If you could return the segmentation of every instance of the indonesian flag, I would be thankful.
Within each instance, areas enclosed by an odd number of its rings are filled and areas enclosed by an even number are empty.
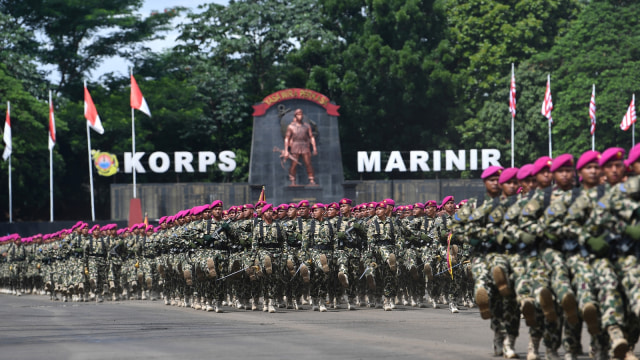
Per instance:
[[[632,100],[626,113],[624,116],[620,125],[620,128],[624,131],[628,130],[631,126],[633,124],[636,122],[635,99],[635,94],[633,94]]]
[[[513,118],[515,118],[516,112],[516,86],[515,81],[514,66],[512,63],[512,72],[510,88],[509,99],[509,112],[511,113]]]
[[[550,74],[549,74],[543,103],[541,111],[542,115],[546,117],[549,121],[549,125],[553,124],[553,122],[551,112],[553,108],[552,97],[550,87]]]
[[[595,84],[593,84],[593,88],[589,107],[589,116],[591,121],[590,128],[590,134],[594,136],[596,125],[596,112],[595,91]]]
[[[55,145],[56,141],[56,136],[55,123],[53,106],[52,101],[52,95],[50,90],[49,95],[49,127],[48,146],[49,150],[52,150]]]
[[[3,152],[3,160],[7,160],[11,156],[12,150],[12,137],[10,119],[10,104],[11,103],[7,102],[7,108],[6,119],[5,123],[4,128],[3,140],[5,144],[5,148]]]
[[[84,115],[88,122],[88,126],[100,134],[104,134],[104,129],[102,125],[96,108],[93,102],[90,94],[86,86],[86,82],[85,80],[84,89]]]
[[[144,113],[148,116],[151,117],[150,111],[145,99],[144,98],[133,75],[131,73],[131,90],[130,99],[131,107],[135,109],[139,110]]]

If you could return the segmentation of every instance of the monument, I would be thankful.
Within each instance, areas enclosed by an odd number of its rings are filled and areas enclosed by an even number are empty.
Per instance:
[[[302,199],[319,202],[337,201],[345,195],[345,190],[338,125],[338,106],[330,102],[329,98],[312,90],[295,88],[282,90],[265,97],[261,103],[254,105],[254,117],[249,176],[249,183],[252,189],[252,198],[258,199],[261,188],[265,185],[267,202],[282,203],[296,202]]]

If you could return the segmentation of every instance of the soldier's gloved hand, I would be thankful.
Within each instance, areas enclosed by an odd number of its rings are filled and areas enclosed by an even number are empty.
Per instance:
[[[548,231],[545,231],[544,234],[545,237],[555,243],[556,242],[558,241],[558,237],[554,234]]]
[[[209,234],[205,234],[203,237],[204,241],[209,242],[211,240],[211,236]]]
[[[406,239],[409,242],[413,242],[417,241],[417,237],[413,235],[409,235],[411,236],[407,236]]]
[[[429,241],[430,239],[430,237],[426,234],[424,233],[420,235],[420,239],[422,240]]]
[[[519,235],[519,240],[526,244],[531,244],[535,242],[536,238],[534,235],[521,231]]]
[[[336,235],[338,239],[342,240],[346,240],[346,234],[343,232],[338,232]]]
[[[357,230],[362,231],[364,228],[362,224],[358,222],[356,222],[353,224],[353,228]]]
[[[604,239],[607,233],[603,233],[603,234],[597,237],[592,237],[587,240],[587,245],[589,246],[593,253],[599,256],[603,256],[607,254],[609,250],[609,244]]]
[[[228,231],[230,228],[230,224],[226,222],[223,222],[220,226],[223,230]]]
[[[629,236],[630,237],[634,240],[640,240],[640,225],[627,225],[624,230],[624,234]]]
[[[445,230],[443,230],[440,232],[440,236],[441,240],[443,239],[447,240],[446,239],[448,236],[449,232]]]
[[[298,241],[302,241],[303,239],[302,234],[298,233],[297,232],[295,236]]]

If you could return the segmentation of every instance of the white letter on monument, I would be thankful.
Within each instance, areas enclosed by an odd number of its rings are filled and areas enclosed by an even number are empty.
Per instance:
[[[437,150],[433,151],[433,171],[441,171],[441,151]]]
[[[208,167],[206,166],[212,165],[215,163],[216,159],[215,153],[214,153],[210,151],[203,151],[198,153],[198,168],[200,173],[205,173],[207,172],[206,168]]]
[[[500,151],[496,149],[482,149],[482,169],[486,169],[490,166],[501,166],[499,162],[499,160],[501,156]]]
[[[421,171],[430,171],[429,167],[427,163],[429,156],[428,152],[424,151],[410,151],[410,172],[417,172],[419,167]]]
[[[218,167],[221,171],[226,172],[231,172],[236,169],[235,153],[231,151],[226,150],[219,153],[219,158],[220,162],[218,165]]]
[[[133,158],[131,152],[125,152],[125,173],[133,173],[133,167],[135,167],[137,173],[147,173],[143,166],[140,162],[141,158],[144,156],[145,152],[137,152]]]
[[[174,153],[174,169],[176,173],[182,173],[184,168],[186,172],[193,173],[194,169],[191,163],[193,160],[193,154],[189,152],[180,151],[179,153],[178,151]]]
[[[458,150],[458,154],[457,157],[453,150],[445,150],[445,170],[449,171],[453,170],[454,163],[458,170],[464,171],[466,166],[465,155],[465,150]]]
[[[358,172],[380,172],[380,163],[381,155],[380,151],[372,151],[370,157],[367,157],[367,152],[359,151],[357,154]]]
[[[170,167],[170,159],[169,155],[163,152],[153,152],[149,157],[149,166],[151,170],[156,173],[163,173],[167,172]],[[161,160],[161,165],[158,165],[158,160]]]
[[[392,151],[388,160],[387,164],[385,168],[385,172],[390,172],[394,170],[395,169],[399,170],[401,172],[406,172],[406,167],[402,158],[400,151]]]

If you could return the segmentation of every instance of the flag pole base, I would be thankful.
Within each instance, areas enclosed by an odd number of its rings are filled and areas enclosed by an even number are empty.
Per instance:
[[[141,202],[139,198],[131,198],[130,201],[128,225],[130,227],[135,224],[142,223],[143,221],[141,206]]]

